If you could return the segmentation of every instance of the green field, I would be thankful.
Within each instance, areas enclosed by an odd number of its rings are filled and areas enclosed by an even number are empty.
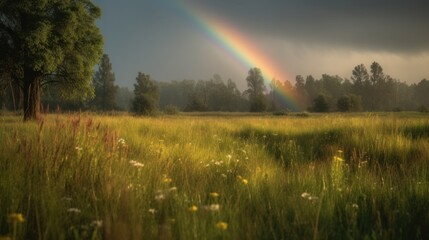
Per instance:
[[[164,116],[149,118],[139,118],[130,116],[64,115],[47,115],[41,122],[23,123],[18,116],[0,116],[0,239],[427,239],[429,235],[429,116],[417,113],[328,115],[299,115],[278,116],[256,115]]]

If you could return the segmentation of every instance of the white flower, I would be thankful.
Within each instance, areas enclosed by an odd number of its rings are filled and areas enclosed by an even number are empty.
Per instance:
[[[306,192],[305,192],[301,194],[301,197],[309,200],[310,201],[315,201],[319,199],[317,196],[313,196],[310,194]]]
[[[314,200],[318,200],[319,198],[315,196],[311,196],[307,198],[309,199],[307,200],[313,201]]]
[[[93,226],[98,228],[102,227],[103,223],[103,221],[101,220],[95,220],[90,224]]]
[[[79,213],[82,211],[80,209],[76,208],[71,208],[67,209],[67,212],[74,213]]]
[[[302,199],[303,198],[307,198],[307,199],[311,197],[311,195],[309,193],[305,192],[301,194]]]
[[[154,214],[156,213],[156,210],[152,208],[151,207],[148,211],[149,213]]]
[[[207,205],[203,207],[205,210],[215,212],[215,211],[219,211],[220,207],[220,205],[218,204],[210,204],[212,205]]]
[[[71,200],[72,202],[72,198],[68,197],[63,197],[62,200],[70,202]]]
[[[121,139],[118,139],[118,145],[125,146],[126,144],[125,140],[123,138],[119,138]]]
[[[159,193],[155,196],[155,200],[160,201],[164,200],[166,198],[164,194],[163,193]]]
[[[144,164],[134,160],[132,160],[128,162],[135,167],[139,168],[143,168],[144,166]]]

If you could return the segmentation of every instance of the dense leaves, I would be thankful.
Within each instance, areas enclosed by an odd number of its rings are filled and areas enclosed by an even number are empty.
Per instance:
[[[74,97],[83,99],[92,97],[91,79],[93,72],[93,67],[98,61],[102,53],[102,47],[103,43],[101,34],[94,21],[101,16],[100,9],[89,0],[46,0],[42,1],[24,0],[20,1],[10,0],[0,1],[0,72],[6,75],[17,85],[22,89],[23,93],[24,120],[37,118],[40,110],[40,89],[42,85],[55,83],[60,85],[61,95],[70,98]]]
[[[158,86],[151,80],[149,75],[139,72],[135,82],[137,82],[134,86],[134,93],[135,97],[132,104],[132,109],[136,114],[141,115],[149,115],[153,114],[157,111],[159,99],[159,93]]]
[[[93,100],[91,105],[95,109],[104,111],[113,110],[116,108],[116,99],[118,91],[118,86],[115,85],[115,76],[112,70],[112,66],[108,55],[104,54],[99,64],[98,70],[95,74],[93,81],[93,85],[95,89],[95,97]]]

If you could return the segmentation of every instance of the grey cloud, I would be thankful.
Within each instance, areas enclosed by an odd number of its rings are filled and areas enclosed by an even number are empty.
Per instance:
[[[349,0],[326,1],[315,0],[270,1],[252,0],[204,1],[192,1],[217,16],[233,22],[245,30],[260,34],[275,35],[289,41],[293,41],[305,44],[316,45],[324,45],[360,49],[365,50],[410,53],[429,50],[429,2],[418,0],[363,0],[359,1]]]

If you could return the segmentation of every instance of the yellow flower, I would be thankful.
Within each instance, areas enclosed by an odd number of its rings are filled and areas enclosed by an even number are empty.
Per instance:
[[[19,213],[11,213],[13,214],[9,214],[8,217],[8,221],[11,222],[24,222],[25,220],[23,214]]]
[[[162,181],[165,183],[171,183],[172,181],[172,179],[167,177],[165,177]]]
[[[219,197],[219,193],[215,192],[211,192],[210,195],[211,197],[215,198]]]
[[[220,221],[220,223],[219,221],[216,225],[217,228],[223,230],[227,230],[228,226],[229,225],[225,222]]]
[[[194,205],[192,205],[189,209],[189,211],[194,212],[198,211],[198,207]]]
[[[248,180],[246,179],[242,179],[242,183],[245,185],[249,184],[248,183]]]

